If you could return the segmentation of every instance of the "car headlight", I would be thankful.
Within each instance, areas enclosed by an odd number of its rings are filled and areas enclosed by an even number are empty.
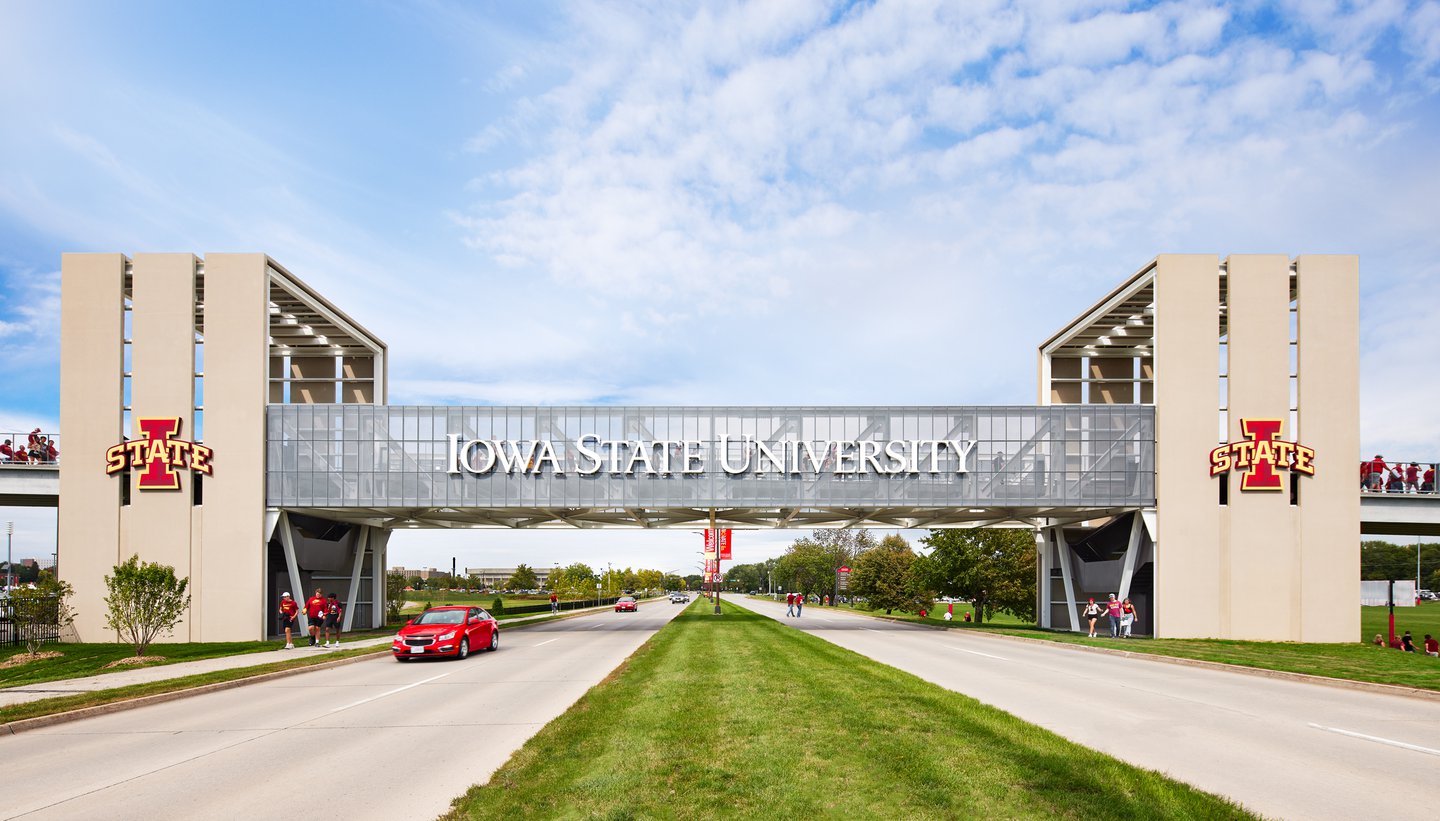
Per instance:
[[[444,641],[453,639],[456,635],[456,631],[451,631],[437,636],[437,641]]]
[[[403,634],[397,634],[393,639],[393,643],[402,643],[405,638]]]

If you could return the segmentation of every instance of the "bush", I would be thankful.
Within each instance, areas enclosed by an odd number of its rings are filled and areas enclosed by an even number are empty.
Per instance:
[[[177,578],[173,567],[149,562],[141,563],[136,554],[124,563],[114,567],[114,575],[104,577],[110,595],[104,599],[108,609],[106,624],[134,646],[137,656],[143,656],[147,648],[161,632],[169,633],[179,622],[190,605],[191,598],[187,591],[189,578]]]
[[[490,610],[493,615],[500,615],[504,613],[504,603],[502,598],[497,596],[493,601]]]

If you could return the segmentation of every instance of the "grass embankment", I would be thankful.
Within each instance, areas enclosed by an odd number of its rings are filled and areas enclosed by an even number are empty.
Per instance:
[[[0,724],[18,720],[45,716],[203,686],[257,676],[280,671],[306,667],[355,656],[376,654],[390,651],[388,645],[347,650],[331,650],[322,655],[305,656],[274,663],[194,675],[148,683],[44,699],[32,702],[0,707]]]
[[[1113,639],[1108,636],[1108,621],[1096,625],[1102,636],[1091,640],[1083,634],[1046,630],[1013,620],[1005,614],[983,625],[962,622],[961,607],[957,602],[954,621],[943,622],[943,607],[923,620],[914,614],[894,613],[887,616],[881,611],[854,611],[867,615],[937,627],[1020,636],[1056,642],[1121,649],[1131,652],[1238,665],[1255,668],[1440,691],[1440,660],[1421,653],[1403,653],[1358,641],[1353,644],[1330,644],[1193,639]],[[1419,648],[1425,633],[1440,634],[1440,605],[1430,602],[1417,608],[1396,608],[1396,634],[1410,629]],[[1375,633],[1387,634],[1388,609],[1383,607],[1361,607],[1362,636],[1372,638]]]
[[[529,741],[483,786],[472,787],[444,818],[758,818],[762,817],[943,818],[994,816],[1008,818],[1238,818],[1251,816],[1224,800],[1093,751],[975,701],[725,602],[720,618],[694,605],[664,628],[619,669]]]
[[[153,667],[192,661],[276,650],[283,646],[283,641],[270,640],[257,642],[157,643],[147,647],[146,656],[160,657],[156,661],[107,667],[110,663],[135,656],[133,645],[112,643],[53,643],[42,646],[41,652],[60,652],[60,657],[38,659],[11,667],[0,667],[0,689],[66,679],[81,678],[121,670]],[[377,630],[360,630],[343,634],[343,641],[349,641],[392,634],[398,627],[388,627]],[[22,655],[26,650],[22,647],[0,649],[0,663]],[[302,644],[305,640],[302,633],[296,640]]]

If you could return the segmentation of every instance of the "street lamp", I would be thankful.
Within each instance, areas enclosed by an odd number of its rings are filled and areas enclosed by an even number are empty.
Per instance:
[[[14,523],[11,521],[7,523],[7,553],[6,576],[5,586],[7,591],[13,588],[12,576],[13,574],[13,552],[12,547],[13,541]]]

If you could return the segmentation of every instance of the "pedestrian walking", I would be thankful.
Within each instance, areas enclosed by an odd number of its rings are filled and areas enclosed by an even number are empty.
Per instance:
[[[793,617],[795,614],[795,596],[794,591],[787,593],[787,608],[786,617]]]
[[[1089,630],[1088,637],[1096,637],[1096,623],[1103,609],[1097,604],[1093,598],[1090,598],[1083,612],[1083,616],[1088,622]]]
[[[326,600],[321,590],[317,588],[312,596],[306,602],[305,610],[308,620],[309,646],[315,646],[319,644],[320,633],[326,605]]]
[[[285,649],[294,649],[292,633],[297,624],[299,605],[293,599],[289,592],[283,592],[279,607],[279,626],[285,637]]]
[[[799,618],[802,614],[803,607],[805,603],[805,595],[803,594],[797,594],[795,604],[795,617]]]
[[[556,614],[559,610],[557,592],[552,591],[549,598],[551,611],[552,614]]]
[[[1122,637],[1126,638],[1130,638],[1132,634],[1132,629],[1137,617],[1136,609],[1130,599],[1126,598],[1122,605],[1122,615],[1121,619],[1122,627]]]
[[[341,618],[343,609],[336,593],[330,593],[326,602],[324,615],[325,647],[339,647],[339,641]]]
[[[1111,638],[1117,638],[1121,636],[1120,632],[1122,612],[1122,604],[1117,599],[1116,594],[1110,594],[1107,603],[1106,608],[1111,630]]]

